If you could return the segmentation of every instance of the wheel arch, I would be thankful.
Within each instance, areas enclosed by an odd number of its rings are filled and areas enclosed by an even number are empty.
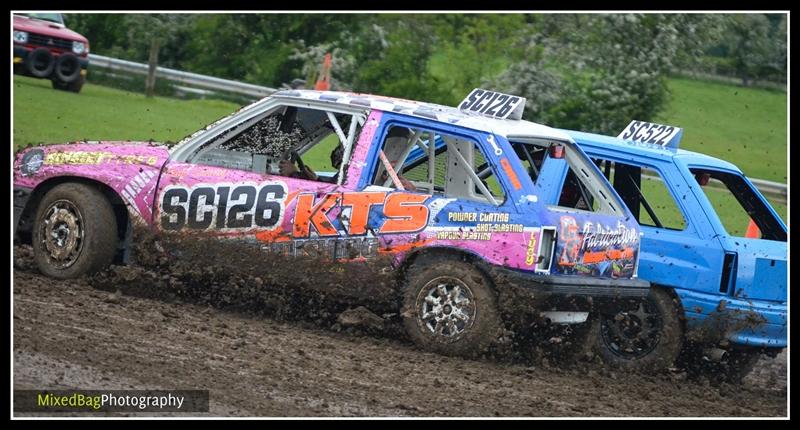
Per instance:
[[[490,281],[490,287],[494,290],[496,290],[494,280],[490,273],[488,263],[479,255],[473,252],[456,247],[444,246],[435,246],[431,247],[426,247],[414,251],[406,256],[403,260],[398,269],[400,279],[404,279],[407,272],[415,263],[427,258],[457,259],[473,265]]]
[[[113,188],[97,180],[89,178],[76,176],[57,176],[46,180],[40,183],[34,188],[28,201],[20,216],[19,225],[15,233],[20,242],[24,244],[31,244],[31,234],[35,215],[43,198],[50,190],[59,185],[69,183],[77,183],[87,185],[98,189],[111,204],[117,223],[117,234],[121,244],[127,245],[132,229],[131,219],[128,206]],[[118,251],[119,255],[114,258],[117,263],[123,259],[123,253]]]

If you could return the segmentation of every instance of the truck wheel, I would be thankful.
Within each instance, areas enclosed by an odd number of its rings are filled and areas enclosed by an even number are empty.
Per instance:
[[[70,54],[63,54],[55,61],[54,75],[59,81],[67,83],[72,83],[80,79],[81,66],[77,57]]]
[[[490,344],[497,339],[501,325],[496,299],[490,280],[475,267],[465,262],[444,258],[432,258],[422,262],[417,262],[409,269],[404,288],[404,325],[411,339],[419,346],[424,349],[447,355],[475,357],[486,351]]]
[[[674,365],[682,346],[683,332],[680,319],[680,308],[676,300],[664,289],[655,287],[650,290],[648,298],[634,311],[621,312],[615,315],[600,315],[593,320],[593,336],[596,350],[605,362],[614,367],[632,371],[642,371],[661,372]]]
[[[52,80],[52,87],[57,90],[68,91],[76,93],[79,93],[85,81],[85,77],[78,77],[80,78],[70,83],[63,82],[56,80]]]
[[[60,279],[74,278],[89,273],[95,272],[109,265],[114,257],[118,241],[117,234],[117,222],[111,204],[99,190],[87,185],[75,183],[66,183],[56,186],[45,194],[37,209],[33,231],[33,241],[34,258],[40,271],[45,275]]]
[[[35,49],[29,53],[27,58],[25,61],[28,72],[33,76],[39,78],[44,78],[49,76],[53,71],[55,63],[55,59],[47,48],[40,47]]]

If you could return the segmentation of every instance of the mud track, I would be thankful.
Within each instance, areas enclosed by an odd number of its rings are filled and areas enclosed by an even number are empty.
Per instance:
[[[599,366],[561,367],[548,362],[497,358],[470,360],[442,356],[418,350],[401,335],[396,315],[371,308],[386,321],[380,328],[341,327],[335,314],[355,305],[351,300],[309,303],[306,298],[285,292],[249,302],[247,306],[229,304],[230,293],[214,293],[213,288],[192,297],[180,294],[129,294],[135,286],[147,288],[187,285],[185,278],[173,278],[141,267],[117,268],[91,278],[60,282],[41,276],[33,265],[29,248],[17,247],[14,251],[13,313],[14,389],[209,389],[211,415],[234,416],[787,416],[786,353],[773,360],[764,356],[742,386],[710,384],[707,380],[690,380],[681,372],[658,375],[636,375],[610,371]]]

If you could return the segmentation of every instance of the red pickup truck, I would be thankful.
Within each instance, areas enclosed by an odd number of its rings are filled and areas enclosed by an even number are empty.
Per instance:
[[[88,65],[89,42],[85,37],[65,27],[62,13],[26,13],[13,15],[14,73],[41,78],[50,79],[54,88],[78,93],[83,85]]]

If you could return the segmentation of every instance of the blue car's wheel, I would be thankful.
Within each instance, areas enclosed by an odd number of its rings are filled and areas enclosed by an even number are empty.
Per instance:
[[[646,301],[642,302],[637,309],[618,313],[614,315],[601,315],[593,322],[595,346],[598,352],[605,362],[613,366],[630,370],[655,371],[662,371],[674,365],[682,346],[683,332],[680,320],[680,307],[675,298],[665,290],[658,287],[653,287]]]
[[[697,345],[693,345],[684,349],[679,360],[682,367],[694,378],[705,377],[713,384],[725,383],[736,384],[742,383],[744,378],[751,372],[761,357],[761,352],[758,348],[738,347],[729,348],[721,357],[712,358]]]

